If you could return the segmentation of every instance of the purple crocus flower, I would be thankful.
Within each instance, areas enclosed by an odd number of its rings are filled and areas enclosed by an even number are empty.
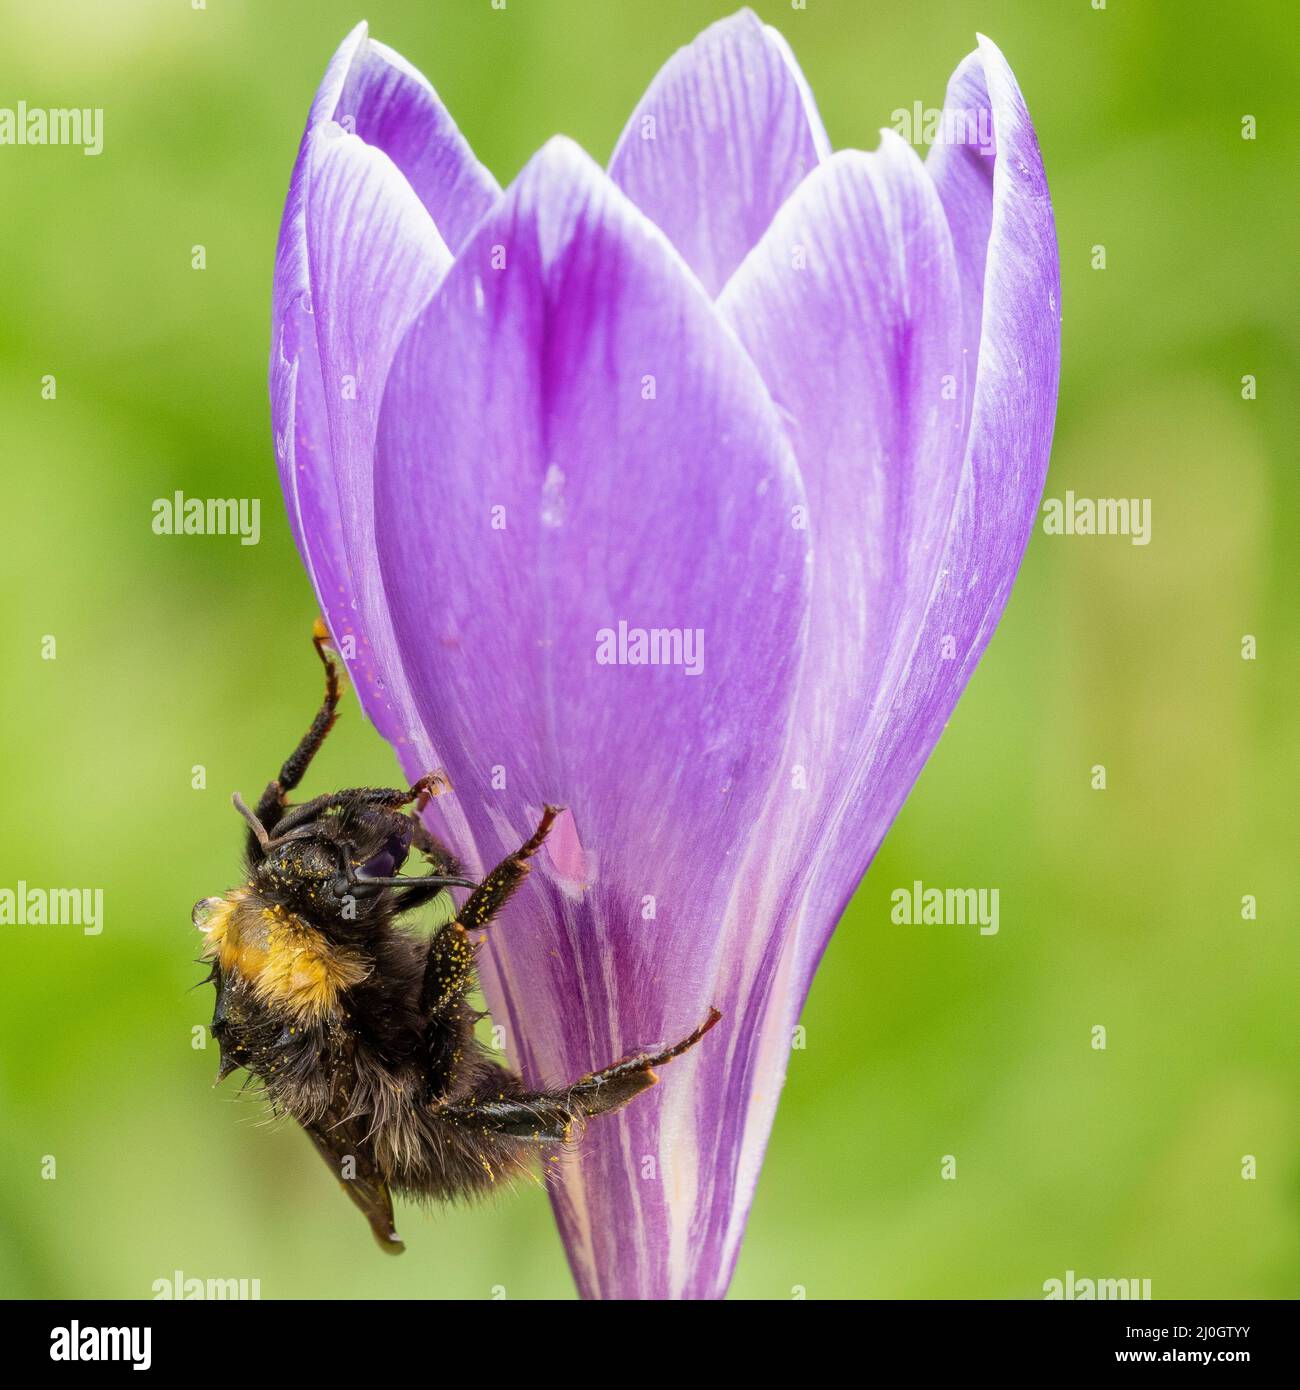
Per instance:
[[[710,28],[666,64],[632,114],[605,172],[568,139],[547,142],[504,193],[477,160],[427,80],[359,26],[338,49],[315,99],[292,178],[276,263],[271,384],[277,457],[296,541],[368,716],[395,748],[408,778],[442,766],[456,790],[431,807],[431,825],[477,871],[526,839],[546,801],[569,807],[526,891],[492,930],[480,958],[487,999],[527,1080],[552,1083],[693,1029],[715,1004],[725,1021],[619,1117],[594,1122],[551,1190],[579,1290],[600,1297],[720,1297],[733,1268],[785,1071],[792,1030],[829,935],[940,734],[1003,610],[1031,528],[1047,467],[1059,368],[1058,266],[1052,213],[1038,146],[1014,76],[986,38],[951,77],[942,131],[981,131],[979,143],[938,143],[924,162],[890,130],[875,153],[832,152],[809,89],[784,39],[746,10]]]

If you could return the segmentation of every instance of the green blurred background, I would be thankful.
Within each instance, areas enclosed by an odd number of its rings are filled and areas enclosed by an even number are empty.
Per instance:
[[[805,1016],[733,1289],[737,1297],[1038,1297],[1053,1276],[1151,1278],[1154,1297],[1289,1297],[1300,1293],[1295,822],[1297,628],[1294,539],[1279,519],[1296,515],[1298,68],[1291,4],[1138,0],[912,0],[903,4],[757,0],[802,60],[835,145],[872,147],[894,108],[941,104],[947,75],[983,31],[999,42],[1022,83],[1045,151],[1061,241],[1065,350],[1050,495],[1151,497],[1153,542],[1036,535],[1000,634],[826,956]],[[570,133],[603,160],[656,66],[730,5],[680,0],[511,0],[504,14],[478,0],[156,0],[4,2],[0,105],[104,106],[105,151],[0,147],[0,350],[4,627],[0,885],[102,885],[106,929],[0,926],[0,1291],[9,1296],[148,1296],[159,1277],[254,1277],[274,1296],[568,1297],[572,1288],[544,1194],[528,1189],[484,1211],[399,1214],[409,1253],[384,1261],[307,1142],[290,1127],[267,1128],[233,1082],[210,1090],[217,1055],[190,1042],[212,1005],[196,978],[190,904],[233,879],[239,836],[228,792],[257,790],[299,732],[319,678],[305,636],[314,608],[277,499],[265,383],[272,256],[282,198],[306,110],[332,49],[358,18],[427,73],[503,184],[553,131]],[[151,501],[174,493],[263,498],[262,543],[152,535]],[[912,883],[998,886],[1002,930],[891,924],[890,890]],[[350,710],[318,785],[387,780],[390,753]],[[1242,894],[1257,896],[1258,921],[1241,920]],[[1258,377],[1258,400],[1241,399],[1242,375]]]

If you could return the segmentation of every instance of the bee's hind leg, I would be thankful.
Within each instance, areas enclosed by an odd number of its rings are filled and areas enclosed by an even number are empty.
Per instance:
[[[691,1049],[722,1017],[714,1008],[705,1022],[680,1042],[652,1053],[637,1054],[582,1078],[574,1085],[556,1090],[502,1096],[497,1085],[488,1086],[489,1095],[474,1095],[435,1108],[437,1119],[463,1126],[546,1143],[568,1140],[575,1125],[588,1118],[616,1112],[659,1080],[654,1070]]]
[[[580,1106],[583,1115],[590,1116],[611,1113],[620,1109],[638,1094],[656,1084],[659,1078],[654,1070],[680,1056],[698,1043],[721,1019],[722,1015],[716,1008],[711,1008],[708,1017],[703,1024],[679,1042],[655,1052],[633,1055],[582,1078],[564,1093]]]

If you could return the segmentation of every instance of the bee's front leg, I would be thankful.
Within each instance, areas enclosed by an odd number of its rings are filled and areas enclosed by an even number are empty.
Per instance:
[[[276,779],[268,784],[254,810],[256,820],[268,834],[276,829],[286,807],[286,795],[297,787],[315,755],[335,723],[341,694],[341,684],[338,663],[329,647],[330,635],[323,621],[318,618],[313,628],[313,644],[325,670],[326,686],[324,700],[307,732],[282,766]],[[256,861],[263,851],[259,836],[251,832],[248,841],[248,854]]]

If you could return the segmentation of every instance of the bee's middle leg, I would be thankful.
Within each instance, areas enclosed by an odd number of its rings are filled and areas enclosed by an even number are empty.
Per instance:
[[[559,813],[559,808],[548,805],[533,835],[513,854],[497,865],[471,893],[453,921],[439,930],[430,942],[420,1003],[421,1012],[427,1015],[439,1013],[454,1005],[474,983],[474,945],[468,933],[486,929],[530,872],[529,861],[541,847]],[[403,899],[403,907],[414,905],[412,892]]]
[[[516,851],[493,868],[470,896],[458,914],[458,922],[468,931],[481,930],[489,925],[530,872],[529,862],[545,841],[561,808],[547,804],[534,834]]]

